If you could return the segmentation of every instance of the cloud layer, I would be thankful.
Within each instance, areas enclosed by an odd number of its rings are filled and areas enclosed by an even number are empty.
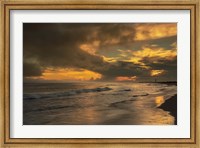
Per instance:
[[[152,70],[158,70],[162,71],[161,74],[156,75],[162,80],[176,80],[177,57],[176,54],[176,24],[139,24],[127,23],[123,24],[117,23],[113,23],[109,24],[105,23],[96,24],[92,23],[47,23],[24,23],[23,29],[24,71],[24,77],[32,78],[45,79],[45,75],[49,69],[54,71],[48,71],[48,73],[57,71],[57,73],[64,70],[66,71],[66,79],[68,80],[67,72],[77,70],[84,70],[83,75],[90,70],[91,78],[92,80],[94,78],[92,74],[100,76],[97,79],[106,80],[115,80],[117,79],[146,81],[154,79],[152,75]],[[73,76],[71,74],[69,78],[73,80]],[[89,80],[88,76],[87,79],[81,79],[84,80]],[[64,79],[63,77],[59,79]]]

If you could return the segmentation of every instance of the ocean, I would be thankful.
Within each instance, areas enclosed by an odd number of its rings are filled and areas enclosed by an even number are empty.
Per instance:
[[[177,94],[177,85],[169,85],[161,83],[141,83],[119,82],[83,82],[62,83],[24,83],[23,88],[23,124],[26,125],[164,125],[173,125],[175,118],[168,112],[158,108],[167,99]]]

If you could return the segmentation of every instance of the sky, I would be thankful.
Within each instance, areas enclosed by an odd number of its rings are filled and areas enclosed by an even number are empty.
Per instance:
[[[117,81],[122,82],[126,81],[135,82],[151,82],[156,80],[159,81],[177,81],[177,23],[23,23],[23,75],[24,81]]]

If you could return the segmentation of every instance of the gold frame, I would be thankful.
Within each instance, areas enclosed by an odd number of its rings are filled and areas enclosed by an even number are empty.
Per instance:
[[[200,72],[199,65],[200,67],[199,60],[199,49],[200,45],[199,38],[199,12],[199,0],[183,0],[185,1],[177,0],[172,1],[166,0],[161,1],[157,0],[139,0],[141,1],[133,0],[95,0],[97,1],[87,0],[82,1],[80,0],[65,0],[55,0],[57,1],[49,0],[1,0],[1,16],[1,27],[0,58],[1,62],[0,66],[0,79],[1,83],[0,96],[1,96],[0,101],[0,121],[1,129],[0,133],[1,147],[20,146],[20,147],[35,146],[33,147],[40,146],[46,147],[55,146],[72,146],[76,147],[80,146],[101,147],[99,146],[114,147],[164,147],[200,147],[200,131],[199,133],[200,125],[200,118],[198,118],[200,114],[200,106],[199,101],[200,93],[198,92],[199,86],[199,77],[198,73]],[[165,139],[161,138],[157,139],[143,139],[139,138],[129,139],[94,139],[96,138],[88,139],[55,139],[46,138],[36,139],[32,138],[28,139],[24,138],[10,138],[9,134],[10,132],[10,108],[9,95],[10,83],[9,76],[10,72],[9,68],[9,60],[10,56],[9,49],[9,16],[10,10],[14,10],[31,9],[61,9],[65,10],[72,9],[83,9],[87,10],[92,9],[114,9],[118,10],[127,9],[150,10],[164,10],[162,9],[171,10],[190,10],[191,14],[191,83],[191,138],[179,139],[171,139],[167,138]]]

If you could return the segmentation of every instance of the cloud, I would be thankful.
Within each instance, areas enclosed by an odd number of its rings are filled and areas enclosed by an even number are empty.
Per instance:
[[[131,62],[117,61],[117,62],[112,64],[112,65],[109,66],[109,68],[102,71],[101,72],[103,76],[102,78],[105,80],[114,80],[115,78],[120,76],[121,77],[133,77],[135,76],[142,77],[146,76],[145,77],[149,76],[148,71],[148,70],[140,66],[141,65],[134,64]]]
[[[177,54],[177,51],[172,49],[166,49],[158,47],[152,46],[148,47],[143,47],[141,50],[135,51],[131,54],[133,54],[133,61],[135,57],[136,58],[143,60],[142,59],[144,58],[148,58],[155,61],[153,62],[157,62],[156,61],[161,59],[174,60],[172,59],[176,58]]]
[[[151,70],[151,76],[159,76],[164,74],[165,72],[165,70]]]
[[[169,63],[176,60],[176,24],[144,24],[122,23],[113,23],[109,24],[105,23],[97,23],[99,24],[91,23],[40,23],[24,23],[23,28],[24,74],[25,77],[29,76],[37,76],[44,79],[47,78],[47,73],[55,76],[57,73],[61,78],[63,73],[60,69],[65,69],[65,76],[79,73],[76,71],[83,70],[82,73],[86,78],[86,72],[96,76],[92,79],[98,78],[114,80],[118,77],[131,79],[137,77],[137,79],[148,78],[151,70],[164,70],[166,71],[165,75],[176,72],[176,63]],[[68,72],[66,68],[70,69],[72,73]],[[83,77],[80,74],[79,77]]]
[[[145,40],[156,39],[166,37],[173,36],[177,34],[177,24],[173,23],[167,24],[168,23],[162,24],[164,23],[158,24],[152,23],[154,24],[148,23],[150,24],[139,24],[135,25],[136,33],[136,34],[134,38],[134,40]]]
[[[145,63],[146,65],[150,67],[150,75],[151,73],[151,76],[153,71],[157,72],[161,72],[160,74],[156,75],[153,76],[159,76],[159,79],[165,81],[170,81],[168,80],[175,81],[177,80],[177,58],[171,59],[172,60],[166,59],[161,59],[156,61],[158,62],[152,62],[152,59],[148,58],[144,58],[141,62]]]
[[[92,55],[84,51],[79,48],[80,43],[84,42],[87,38],[87,34],[91,31],[90,25],[85,28],[80,24],[34,24],[24,23],[24,38],[23,36],[24,42],[24,60],[29,62],[29,59],[34,58],[41,66],[46,67],[74,67],[85,68],[91,70],[97,71],[106,65],[104,62],[102,57],[96,55]]]
[[[43,72],[41,67],[40,66],[40,65],[33,63],[25,63],[27,62],[23,63],[23,76],[26,77],[37,76],[41,76]]]

